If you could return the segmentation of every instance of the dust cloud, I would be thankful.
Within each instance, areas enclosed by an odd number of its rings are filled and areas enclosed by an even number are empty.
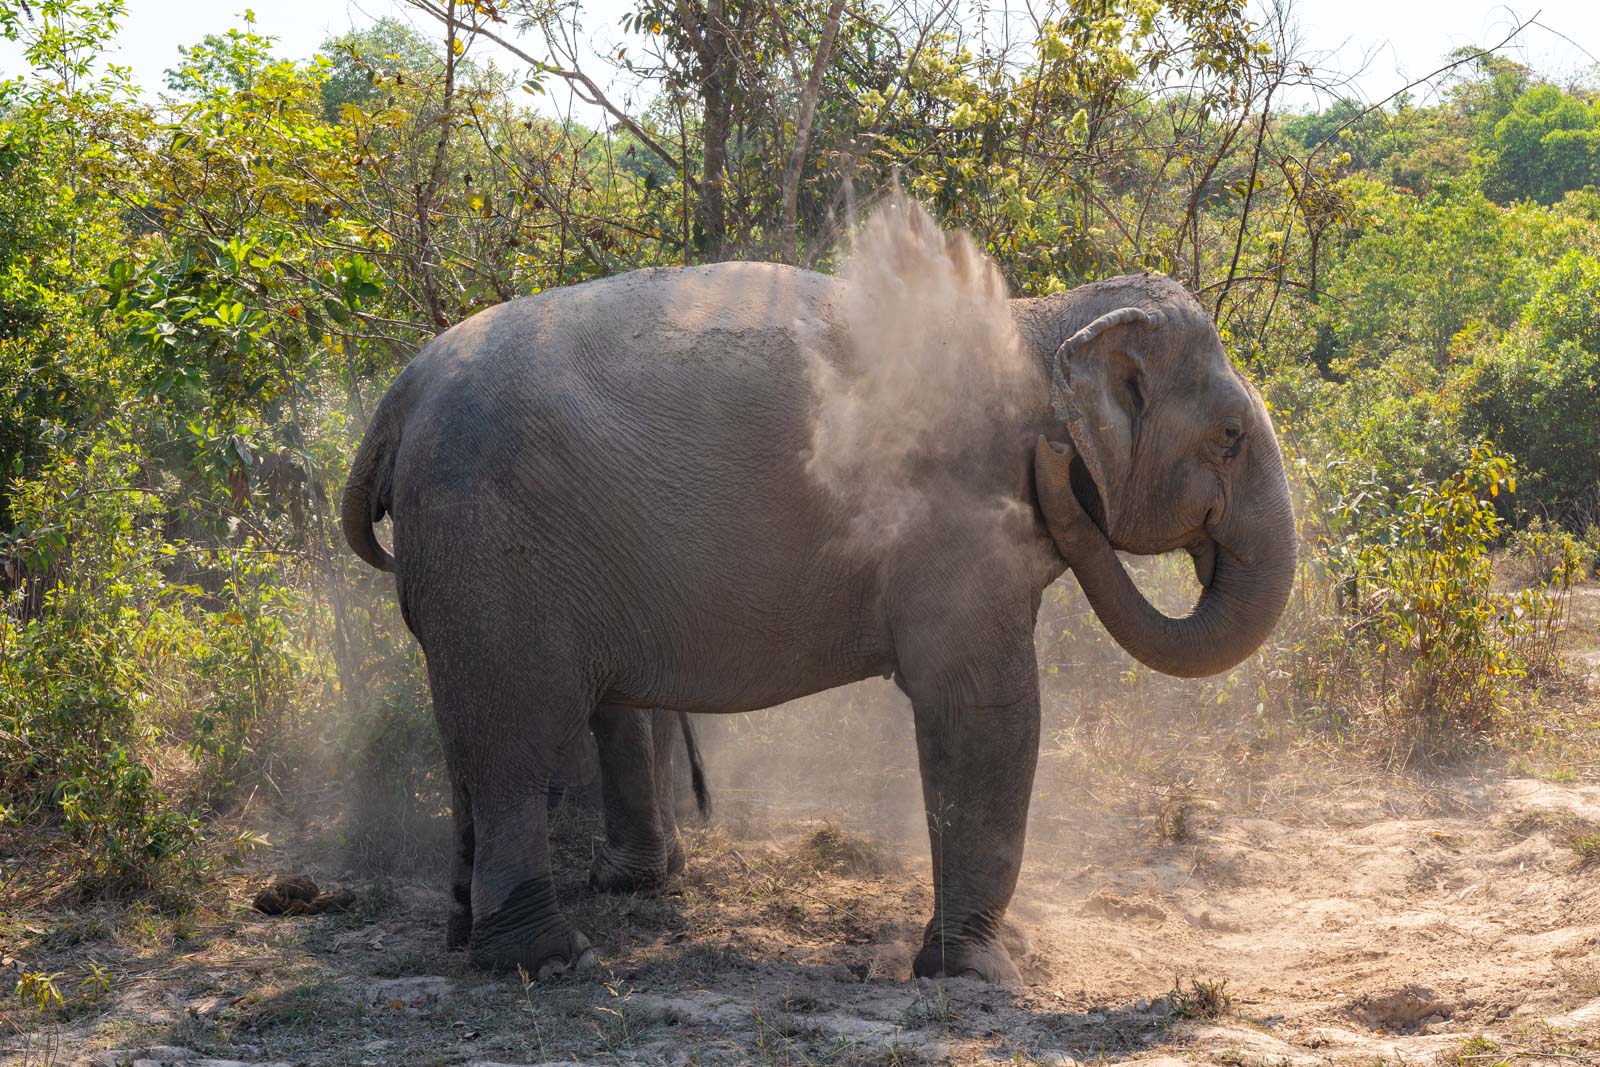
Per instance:
[[[927,518],[934,495],[923,472],[958,466],[975,449],[983,447],[1041,381],[1025,354],[1009,311],[1007,287],[996,266],[964,231],[945,234],[923,206],[896,193],[871,215],[852,240],[840,274],[846,284],[840,324],[851,350],[843,358],[820,343],[809,352],[808,370],[818,403],[807,472],[854,511],[853,535],[876,548],[896,541]]]
[[[851,514],[850,548],[873,553],[891,550],[929,524],[935,509],[974,508],[979,521],[999,526],[1002,513],[1019,513],[1024,503],[999,493],[952,500],[949,472],[970,469],[971,459],[1043,384],[1037,368],[1030,364],[1010,314],[1007,286],[997,267],[966,232],[944,232],[925,207],[898,192],[888,195],[851,238],[839,274],[845,285],[832,329],[801,338],[817,406],[806,470]],[[743,832],[758,834],[794,820],[825,819],[882,843],[923,842],[926,831],[910,705],[899,689],[887,680],[870,680],[743,716],[697,716],[722,821]]]
[[[1214,779],[1219,750],[1231,749],[1255,704],[1254,686],[1240,687],[1249,697],[1223,703],[1200,682],[1157,675],[1135,662],[1110,638],[1069,574],[1044,591],[1034,641],[1041,678],[1041,753],[1030,812],[1027,854],[1045,867],[1064,873],[1105,859],[1094,851],[1111,841],[1116,848],[1158,833],[1163,814]],[[902,857],[914,872],[927,862],[927,827],[910,701],[891,680],[869,679],[754,713],[692,716],[705,756],[715,807],[714,822],[749,840],[782,835],[805,823],[828,822]],[[1178,615],[1193,602],[1199,588],[1186,553],[1126,559],[1131,577],[1153,604]],[[687,783],[682,784],[680,812],[693,823]],[[1024,897],[1037,891],[1040,883],[1029,880],[1018,891]]]
[[[743,714],[693,716],[693,722],[703,748],[714,807],[713,821],[742,838],[759,839],[784,833],[808,822],[825,821],[881,845],[925,844],[926,835],[911,709],[908,699],[889,680],[871,679],[763,710]],[[687,814],[691,809],[686,792],[680,789],[680,810]]]

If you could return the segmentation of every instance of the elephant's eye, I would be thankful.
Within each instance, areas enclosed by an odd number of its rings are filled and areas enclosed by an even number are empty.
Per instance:
[[[1221,446],[1221,456],[1224,461],[1229,461],[1237,457],[1244,444],[1245,436],[1241,420],[1235,417],[1228,417],[1222,421],[1219,442]]]
[[[1137,377],[1130,377],[1127,381],[1125,386],[1127,397],[1128,405],[1136,420],[1141,416],[1145,405],[1144,395]]]

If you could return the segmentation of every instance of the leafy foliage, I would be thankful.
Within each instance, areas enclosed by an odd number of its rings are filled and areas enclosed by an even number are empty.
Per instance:
[[[1585,101],[1548,84],[1536,84],[1514,100],[1508,113],[1496,123],[1491,140],[1486,191],[1500,201],[1531,199],[1543,204],[1555,203],[1567,192],[1600,181],[1600,104]]]
[[[1489,550],[1499,541],[1503,524],[1493,500],[1517,490],[1512,462],[1486,445],[1474,448],[1464,468],[1441,482],[1418,481],[1396,496],[1359,477],[1347,482],[1333,502],[1322,558],[1340,601],[1343,637],[1363,645],[1369,686],[1375,682],[1378,714],[1436,736],[1481,736],[1508,707],[1519,679],[1554,668],[1552,639],[1562,621],[1561,604],[1550,592],[1565,593],[1579,574],[1576,555],[1563,554],[1542,586],[1502,595],[1495,590]]]

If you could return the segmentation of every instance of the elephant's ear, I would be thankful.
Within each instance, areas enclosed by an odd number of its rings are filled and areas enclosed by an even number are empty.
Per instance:
[[[1148,385],[1137,338],[1131,335],[1162,325],[1162,314],[1126,306],[1099,317],[1064,341],[1053,358],[1051,399],[1057,418],[1066,424],[1071,441],[1101,498],[1105,531],[1109,536],[1117,529],[1121,487],[1127,483]]]

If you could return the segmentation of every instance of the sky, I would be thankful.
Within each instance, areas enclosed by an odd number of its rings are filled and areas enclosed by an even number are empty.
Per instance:
[[[1510,54],[1557,79],[1595,68],[1600,56],[1600,0],[1545,0],[1512,6],[1480,0],[1290,0],[1306,51],[1321,58],[1317,66],[1354,76],[1350,94],[1374,103],[1442,65],[1447,52],[1459,46],[1498,43],[1515,25],[1536,15],[1539,25],[1527,29]],[[240,24],[239,15],[247,5],[229,0],[129,0],[114,61],[132,68],[135,81],[150,95],[164,88],[163,72],[177,61],[177,47]],[[277,37],[282,55],[309,57],[328,36],[371,23],[380,15],[404,13],[398,0],[263,0],[254,6],[258,32]],[[582,20],[591,50],[604,50],[621,40],[618,18],[633,5],[627,0],[593,0],[582,5]],[[0,39],[0,77],[22,73],[18,47]],[[1316,100],[1304,95],[1291,104],[1312,107]],[[574,117],[590,118],[588,110],[578,105]],[[1020,5],[1027,0],[999,0],[998,4]],[[544,108],[569,104],[564,99]],[[1413,94],[1425,99],[1425,88]]]

